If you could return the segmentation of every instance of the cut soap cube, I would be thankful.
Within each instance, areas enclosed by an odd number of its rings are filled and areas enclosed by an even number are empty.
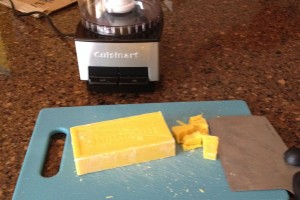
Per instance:
[[[217,158],[218,151],[219,139],[217,136],[208,135],[204,135],[202,136],[203,146],[203,158],[205,159],[216,160]]]
[[[182,145],[184,151],[186,151],[201,147],[202,147],[202,134],[199,132],[197,131],[193,133],[188,135],[184,136],[183,140],[183,144]]]
[[[201,134],[208,135],[209,133],[208,123],[207,122],[205,118],[204,119],[202,115],[196,115],[198,116],[194,116],[190,117],[189,122],[189,124],[193,126],[195,130],[200,132]]]
[[[195,132],[194,127],[191,125],[184,124],[186,125],[174,126],[172,127],[172,131],[175,137],[177,143],[182,143],[183,141],[184,136],[188,135],[194,132]]]
[[[154,112],[135,116],[100,122],[71,128],[71,137],[76,170],[78,175],[124,166],[169,157],[175,155],[175,141],[167,125],[161,112]]]

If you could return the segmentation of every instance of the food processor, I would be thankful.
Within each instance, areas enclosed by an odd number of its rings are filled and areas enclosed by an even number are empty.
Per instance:
[[[159,81],[159,41],[161,36],[163,25],[163,14],[159,0],[78,0],[81,17],[81,21],[78,25],[75,35],[75,44],[79,70],[80,79],[87,82],[88,89],[99,91],[141,91],[152,90],[155,82]]]

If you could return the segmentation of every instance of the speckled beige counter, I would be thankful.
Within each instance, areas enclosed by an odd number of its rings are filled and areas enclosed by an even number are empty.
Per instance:
[[[253,114],[266,116],[270,121],[288,146],[300,145],[300,2],[296,0],[276,0],[272,1],[264,0],[233,0],[229,1],[209,0],[193,0],[187,1],[173,0],[171,6],[164,5],[165,25],[161,41],[161,80],[156,89],[153,93],[91,93],[87,91],[85,83],[79,80],[74,44],[73,38],[61,39],[54,34],[44,20],[30,17],[16,18],[7,7],[0,6],[0,32],[6,56],[5,69],[0,76],[0,155],[0,199],[11,199],[18,176],[38,113],[42,108],[49,107],[156,102],[220,100],[236,99],[243,100],[247,102]],[[52,15],[55,24],[65,33],[73,33],[80,17],[77,5],[75,4]]]

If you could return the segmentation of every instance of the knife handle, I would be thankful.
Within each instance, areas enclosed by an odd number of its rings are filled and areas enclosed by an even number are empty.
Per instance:
[[[295,200],[300,200],[300,171],[298,172],[296,172],[293,177],[293,189],[295,197]]]

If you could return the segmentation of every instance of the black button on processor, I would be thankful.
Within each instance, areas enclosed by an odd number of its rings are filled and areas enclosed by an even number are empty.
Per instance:
[[[146,67],[120,67],[119,70],[119,85],[139,85],[148,84],[149,80],[148,75],[148,68]]]
[[[96,67],[90,66],[88,71],[89,73],[89,84],[95,84],[112,85],[117,85],[118,83],[118,67]]]
[[[115,84],[115,86],[118,82],[118,78],[116,77],[90,77],[89,82],[91,84]]]
[[[139,84],[148,84],[148,78],[146,77],[120,77],[119,82],[120,85]]]

